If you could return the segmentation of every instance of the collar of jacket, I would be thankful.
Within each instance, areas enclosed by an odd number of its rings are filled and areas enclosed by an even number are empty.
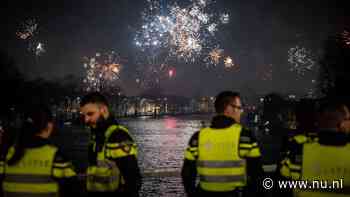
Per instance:
[[[232,125],[236,123],[236,121],[230,117],[223,115],[218,115],[214,117],[213,118],[211,124],[211,126],[209,127],[216,129],[226,128],[231,126]]]
[[[49,139],[45,139],[38,136],[36,136],[32,137],[29,141],[28,139],[28,142],[24,145],[29,148],[33,148],[43,146],[49,144],[51,144],[51,141]]]
[[[93,134],[96,136],[96,141],[101,143],[104,142],[105,134],[105,133],[110,126],[112,125],[116,125],[118,124],[114,117],[113,116],[109,116],[106,120],[101,120],[103,121],[98,122],[97,127],[94,129],[92,129]]]
[[[345,133],[336,131],[331,129],[321,129],[319,132],[319,139],[318,141],[320,144],[334,146],[343,146],[347,144],[349,140],[349,136]]]

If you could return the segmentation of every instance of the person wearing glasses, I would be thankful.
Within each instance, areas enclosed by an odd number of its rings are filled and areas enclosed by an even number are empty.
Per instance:
[[[261,155],[256,138],[253,136],[252,132],[240,124],[241,115],[243,111],[241,100],[239,93],[228,91],[224,91],[217,95],[215,102],[215,108],[217,115],[213,117],[210,127],[203,128],[199,131],[193,134],[185,151],[185,157],[181,172],[183,183],[187,196],[226,196],[257,195],[258,191],[258,180],[262,177],[263,173],[261,162]],[[199,183],[197,186],[196,181],[197,174],[199,178]]]

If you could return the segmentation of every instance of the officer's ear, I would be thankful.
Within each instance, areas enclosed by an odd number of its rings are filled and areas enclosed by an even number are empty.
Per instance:
[[[103,117],[106,118],[108,117],[109,113],[108,107],[105,105],[100,105],[100,111]]]
[[[341,132],[350,133],[350,120],[344,120],[340,123],[339,124],[338,128]]]
[[[53,135],[52,134],[54,130],[54,122],[48,122],[47,125],[47,131],[49,135]]]
[[[43,138],[48,139],[52,134],[54,128],[54,124],[53,122],[49,122],[45,125],[47,126],[39,132],[41,133],[38,133],[38,137],[39,136]]]

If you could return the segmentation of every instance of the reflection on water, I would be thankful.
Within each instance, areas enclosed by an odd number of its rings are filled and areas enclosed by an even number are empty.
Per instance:
[[[210,115],[190,115],[185,116],[176,116],[178,117],[166,116],[161,118],[143,117],[118,120],[128,128],[139,148],[138,160],[143,176],[143,185],[141,191],[141,197],[176,197],[184,196],[183,186],[181,182],[180,173],[183,159],[184,151],[192,134],[200,129],[203,125],[203,120],[206,126],[210,126]],[[53,140],[62,150],[66,157],[71,160],[79,173],[85,173],[88,159],[87,146],[88,148],[89,131],[80,126],[69,126],[61,128]],[[280,157],[281,137],[269,135],[265,135],[263,132],[259,132],[258,128],[251,125],[250,126],[260,142],[264,164],[273,164],[271,165],[263,166],[267,173],[273,173],[275,169],[276,165],[274,165]],[[86,195],[86,191],[81,191],[82,196]]]
[[[145,172],[172,171],[171,176],[161,176],[165,173],[146,173],[143,182],[141,196],[184,196],[181,181],[179,174],[182,165],[184,150],[192,134],[200,129],[202,120],[209,122],[210,116],[190,116],[174,117],[169,116],[157,119],[150,118],[122,120],[121,122],[129,128],[139,147],[139,163],[142,171]]]
[[[191,116],[176,116],[178,117],[167,116],[160,118],[156,118],[146,117],[120,120],[121,124],[126,126],[130,131],[139,148],[138,159],[141,170],[144,175],[141,197],[157,197],[161,196],[166,197],[171,197],[184,196],[183,189],[179,172],[181,168],[183,159],[184,151],[191,136],[195,132],[199,130],[202,125],[201,121],[205,121],[208,126],[211,117],[207,115],[193,115]],[[62,130],[54,139],[63,150],[67,157],[73,161],[73,163],[81,173],[85,171],[87,164],[87,145],[89,137],[89,132],[79,127],[73,126]]]

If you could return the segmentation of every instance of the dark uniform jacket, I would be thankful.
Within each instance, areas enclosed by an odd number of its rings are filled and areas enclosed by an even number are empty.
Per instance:
[[[126,132],[122,130],[117,131],[112,133],[107,142],[108,143],[116,144],[117,143],[125,145],[120,147],[127,155],[123,157],[113,158],[109,158],[107,159],[115,161],[125,181],[125,183],[122,188],[118,191],[111,193],[103,193],[103,196],[116,196],[117,193],[119,197],[120,196],[128,196],[132,197],[137,196],[141,187],[142,181],[140,172],[136,156],[127,154],[132,147],[127,147],[134,143],[134,142],[130,135]],[[108,128],[112,125],[118,125],[117,121],[112,117],[111,117],[97,125],[96,129],[92,129],[93,136],[95,136],[96,144],[96,150],[95,152],[91,143],[89,150],[89,164],[92,165],[96,164],[97,160],[97,154],[98,150],[101,150],[105,141],[105,133]],[[90,193],[89,195],[100,195],[96,193]]]

